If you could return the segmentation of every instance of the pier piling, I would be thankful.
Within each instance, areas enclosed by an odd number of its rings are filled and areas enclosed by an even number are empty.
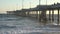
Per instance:
[[[56,21],[58,21],[57,25],[59,25],[59,8],[58,11],[58,20]]]
[[[52,10],[52,21],[54,21],[54,10]]]

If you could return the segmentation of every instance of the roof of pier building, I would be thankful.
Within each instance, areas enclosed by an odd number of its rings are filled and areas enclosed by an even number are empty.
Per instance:
[[[55,2],[53,5],[49,6],[49,9],[60,9],[60,3],[55,4]]]
[[[37,5],[37,7],[35,8],[43,9],[47,8],[51,5]]]

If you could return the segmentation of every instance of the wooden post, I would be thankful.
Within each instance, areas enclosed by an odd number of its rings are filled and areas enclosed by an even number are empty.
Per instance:
[[[54,10],[52,10],[52,21],[54,21]]]
[[[29,11],[27,12],[28,14],[29,17]]]
[[[56,21],[58,21],[57,25],[59,25],[59,8],[58,11],[58,20]]]
[[[26,15],[26,10],[25,12],[25,17]]]
[[[36,11],[36,17],[38,20],[38,11]]]
[[[51,10],[49,10],[49,20],[51,20]]]
[[[41,23],[41,13],[40,15],[41,12],[39,10],[38,18]]]
[[[42,10],[41,15],[39,16],[41,20],[46,21],[47,21],[46,14],[46,10]]]

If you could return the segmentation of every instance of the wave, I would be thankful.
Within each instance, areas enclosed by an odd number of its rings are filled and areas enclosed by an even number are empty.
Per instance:
[[[3,28],[16,28],[16,26],[12,26],[4,25],[0,25],[0,29]]]

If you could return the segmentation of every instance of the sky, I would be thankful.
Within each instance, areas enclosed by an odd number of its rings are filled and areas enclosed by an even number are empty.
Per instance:
[[[0,0],[0,13],[6,13],[4,12],[8,11],[21,10],[22,8],[22,0]],[[39,6],[39,0],[24,0],[23,3],[23,8],[30,8],[31,5],[31,8],[36,7],[38,4]],[[47,5],[49,5],[59,2],[60,4],[60,0],[47,0]],[[40,0],[40,4],[43,5],[41,4],[46,5],[46,0]]]

